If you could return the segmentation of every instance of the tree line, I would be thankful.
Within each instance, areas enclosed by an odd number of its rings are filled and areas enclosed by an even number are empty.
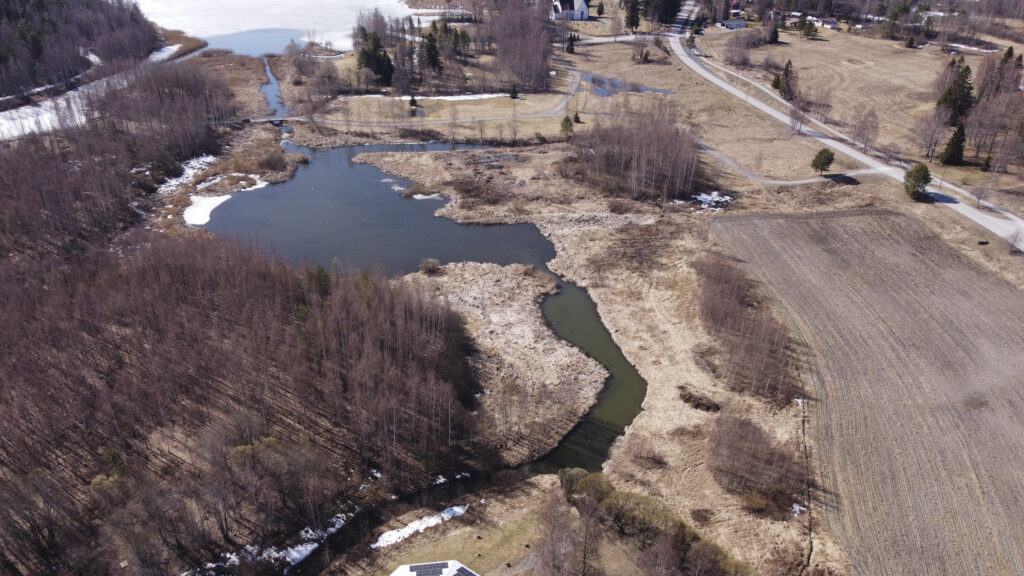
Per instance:
[[[0,7],[0,96],[15,95],[40,86],[64,83],[89,69],[92,64],[85,56],[88,50],[97,55],[108,69],[115,70],[125,64],[138,62],[155,49],[159,40],[156,30],[144,17],[136,5],[125,0],[79,0],[72,2],[61,0],[7,0]]]
[[[934,84],[934,90],[938,94],[935,113],[920,121],[915,132],[917,143],[929,161],[937,155],[941,163],[956,165],[963,163],[965,152],[972,152],[975,158],[983,158],[982,169],[1005,172],[1011,164],[1024,165],[1024,103],[1018,95],[1024,61],[1024,57],[1015,54],[1010,46],[1003,54],[988,54],[978,67],[977,86],[971,67],[967,65],[962,57],[952,59],[940,72]],[[938,153],[938,147],[948,130],[949,126],[954,128],[942,151]]]
[[[695,192],[699,176],[699,145],[695,135],[678,125],[677,111],[667,102],[655,101],[640,109],[621,108],[608,117],[596,118],[591,130],[573,137],[576,160],[584,177],[615,194],[624,194],[636,199],[669,200],[687,198]]]

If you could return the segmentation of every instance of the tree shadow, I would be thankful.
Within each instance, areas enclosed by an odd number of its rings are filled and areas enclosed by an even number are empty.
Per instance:
[[[823,175],[823,179],[824,178],[829,181],[837,184],[848,185],[859,185],[861,182],[857,179],[851,176],[844,174],[833,174]]]

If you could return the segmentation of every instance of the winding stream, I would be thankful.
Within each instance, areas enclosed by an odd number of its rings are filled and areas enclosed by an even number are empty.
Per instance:
[[[220,236],[247,238],[276,255],[298,261],[360,269],[383,268],[389,275],[416,271],[422,258],[436,258],[442,263],[465,261],[529,264],[550,273],[546,263],[556,256],[554,247],[533,224],[491,225],[464,225],[433,215],[444,199],[404,199],[398,193],[412,182],[388,175],[371,165],[352,162],[357,154],[379,151],[420,151],[450,149],[446,144],[378,145],[317,150],[286,144],[287,149],[308,155],[310,163],[300,166],[291,181],[239,194],[214,209],[206,229]],[[554,274],[560,290],[542,301],[543,316],[555,333],[601,363],[610,374],[596,404],[552,452],[530,465],[531,473],[552,473],[564,467],[578,467],[599,472],[612,444],[639,413],[647,385],[623,355],[601,321],[594,303],[584,289]],[[263,89],[279,117],[288,111],[279,101],[276,80],[267,68],[272,83]],[[338,550],[344,536],[344,529],[337,539],[328,542],[329,549]]]

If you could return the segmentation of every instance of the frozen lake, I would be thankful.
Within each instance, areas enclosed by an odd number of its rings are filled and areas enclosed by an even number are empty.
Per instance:
[[[279,0],[156,0],[137,0],[137,3],[149,19],[164,28],[181,30],[192,36],[215,41],[210,44],[218,48],[216,38],[257,31],[272,30],[278,32],[267,37],[276,44],[282,39],[309,40],[332,43],[335,48],[348,49],[352,46],[351,31],[359,11],[377,8],[387,16],[404,16],[413,12],[400,0],[294,0],[286,2]],[[262,51],[279,51],[285,46],[275,47],[271,46]],[[290,30],[295,34],[281,33]]]

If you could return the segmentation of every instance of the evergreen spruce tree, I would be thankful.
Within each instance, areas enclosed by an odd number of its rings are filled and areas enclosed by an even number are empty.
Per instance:
[[[956,70],[954,79],[943,93],[936,105],[947,107],[951,112],[950,125],[955,125],[965,117],[975,102],[971,68],[965,64],[962,57],[951,64]]]
[[[959,165],[962,163],[965,143],[965,128],[963,122],[957,124],[956,129],[947,142],[946,146],[939,158],[939,162],[944,165]]]

